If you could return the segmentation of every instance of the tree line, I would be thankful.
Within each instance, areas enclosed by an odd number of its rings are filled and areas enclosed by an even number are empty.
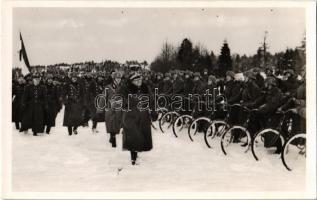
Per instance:
[[[150,65],[151,70],[164,73],[170,70],[188,70],[196,72],[202,72],[206,70],[220,77],[225,76],[226,71],[231,70],[238,72],[243,72],[255,67],[261,68],[270,67],[276,68],[276,70],[281,70],[292,69],[296,72],[300,71],[305,67],[306,59],[305,50],[306,52],[306,42],[304,38],[299,46],[295,48],[288,48],[284,51],[279,52],[272,54],[266,50],[266,47],[259,47],[257,51],[254,55],[246,56],[248,55],[231,54],[228,42],[225,40],[222,45],[220,54],[219,56],[215,55],[213,51],[209,51],[200,43],[194,45],[189,38],[184,38],[179,47],[176,47],[165,41],[159,54]]]

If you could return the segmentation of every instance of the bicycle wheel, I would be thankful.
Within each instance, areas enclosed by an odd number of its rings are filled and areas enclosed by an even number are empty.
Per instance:
[[[157,122],[159,122],[163,115],[169,111],[165,108],[161,108],[157,110],[158,114]],[[157,121],[152,121],[152,124],[151,125],[154,130],[155,130],[159,129],[156,127],[158,126],[153,123]]]
[[[188,129],[188,135],[191,141],[195,141],[194,140],[197,136],[201,135],[201,132],[205,133],[211,122],[211,120],[209,118],[205,117],[200,117],[196,119],[190,124],[190,125]]]
[[[226,131],[229,127],[227,123],[225,121],[219,120],[214,120],[210,125],[204,135],[205,142],[208,148],[212,148],[217,145],[216,144],[216,143],[219,144],[221,139],[222,134],[226,132]]]
[[[283,164],[286,168],[286,169],[290,171],[294,169],[301,169],[299,168],[305,169],[306,163],[306,134],[303,133],[292,136],[285,144],[282,153],[282,160]]]
[[[258,132],[253,139],[251,147],[252,147],[252,152],[253,156],[257,161],[269,155],[277,155],[281,153],[281,150],[285,142],[284,138],[283,137],[279,132],[279,131],[272,129],[265,129],[263,130]]]
[[[173,126],[173,132],[176,138],[177,137],[181,135],[183,135],[187,132],[186,131],[190,125],[193,120],[193,117],[189,115],[182,115],[180,116],[174,121]]]
[[[163,133],[169,129],[170,128],[171,128],[174,122],[179,115],[178,113],[174,111],[170,111],[170,112],[165,113],[159,121],[159,125],[160,129],[162,132]]]
[[[224,154],[227,155],[228,153],[237,152],[241,151],[245,153],[249,150],[251,143],[251,137],[249,132],[245,127],[239,126],[233,126],[224,133],[221,138],[221,148]]]

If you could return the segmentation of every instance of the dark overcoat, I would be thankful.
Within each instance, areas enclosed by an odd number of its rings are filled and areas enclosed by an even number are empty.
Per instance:
[[[40,133],[44,131],[44,113],[47,108],[46,89],[44,85],[39,85],[35,86],[34,84],[26,86],[23,94],[22,105],[23,114],[22,121],[22,130],[33,129],[31,130],[35,133]]]
[[[150,151],[153,147],[152,143],[151,126],[151,119],[148,110],[143,111],[137,108],[138,102],[138,97],[143,94],[149,94],[148,87],[144,84],[138,87],[128,82],[123,91],[125,103],[126,106],[129,100],[129,107],[125,106],[127,110],[123,112],[122,124],[123,126],[123,149],[127,150],[140,152],[143,151]],[[128,94],[130,94],[130,98],[128,100]]]
[[[82,85],[77,82],[71,82],[66,85],[65,92],[66,90],[65,97],[65,110],[64,115],[63,126],[78,126],[82,125],[83,121],[84,107],[84,98],[83,89]]]
[[[89,92],[88,90],[89,96],[88,100],[89,99],[88,104],[92,120],[98,122],[104,122],[105,120],[104,114],[105,116],[104,110],[98,109],[97,108],[95,104],[96,102],[96,98],[98,95],[102,95],[105,87],[103,83],[103,82],[92,81],[89,87]]]
[[[15,85],[14,83],[12,90],[12,94],[14,98],[12,102],[12,122],[21,122],[22,118],[22,112],[21,107],[23,94],[25,85],[24,84],[20,84],[16,83]]]
[[[59,89],[57,85],[49,84],[46,85],[47,91],[47,100],[48,108],[45,112],[45,125],[52,126],[50,127],[55,126],[55,120],[58,113],[60,109],[60,93]]]
[[[226,82],[225,87],[225,95],[227,99],[227,103],[229,104],[233,104],[239,102],[241,98],[242,84],[240,81],[235,81],[231,80],[231,81]]]
[[[117,85],[113,83],[110,83],[112,84],[107,85],[104,92],[106,99],[105,98],[106,102],[105,115],[106,129],[107,133],[113,133],[118,134],[122,126],[122,110],[120,109],[116,109],[114,108],[119,108],[114,104],[116,100],[113,96],[119,94],[119,92],[121,85]]]
[[[260,97],[261,93],[261,91],[259,87],[254,80],[250,79],[244,86],[242,92],[242,98],[243,102],[247,105],[246,106],[249,104],[252,104],[254,100]]]

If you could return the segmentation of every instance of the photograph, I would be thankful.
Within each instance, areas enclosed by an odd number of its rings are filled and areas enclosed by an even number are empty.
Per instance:
[[[312,199],[316,197],[316,1],[245,2],[237,1],[234,5],[224,1],[180,2],[129,2],[24,1],[3,1],[1,70],[2,100],[2,165],[3,199],[61,199],[66,198],[83,199],[90,198],[104,199],[159,198],[163,199],[250,198],[287,198]]]

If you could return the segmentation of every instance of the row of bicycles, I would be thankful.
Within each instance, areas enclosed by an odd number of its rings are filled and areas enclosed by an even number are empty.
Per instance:
[[[163,134],[171,130],[176,138],[183,136],[187,137],[192,141],[198,140],[198,137],[202,137],[207,147],[213,149],[220,145],[222,151],[224,155],[234,154],[238,152],[245,153],[251,152],[255,160],[258,161],[273,155],[281,158],[283,164],[288,171],[305,166],[306,156],[306,126],[305,121],[301,118],[292,109],[284,111],[280,111],[268,116],[257,117],[257,109],[251,109],[241,104],[235,104],[231,105],[220,105],[223,107],[210,111],[195,111],[195,109],[191,112],[170,110],[163,108],[159,109],[158,127],[153,128],[160,129]]]

